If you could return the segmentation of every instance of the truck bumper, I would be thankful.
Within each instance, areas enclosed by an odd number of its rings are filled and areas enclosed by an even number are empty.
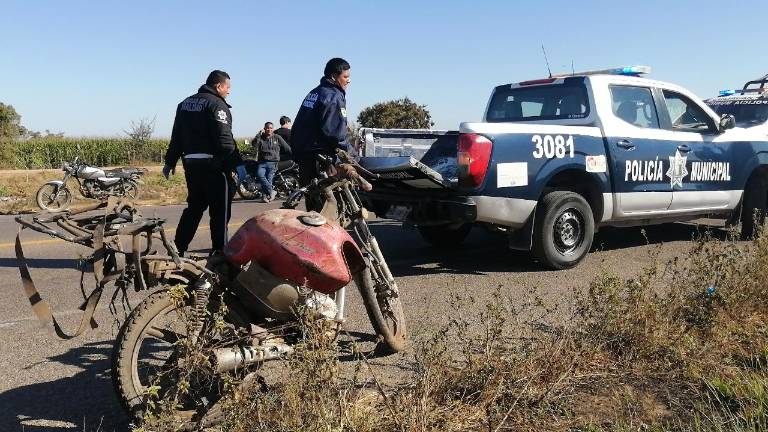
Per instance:
[[[408,209],[405,221],[421,226],[482,222],[504,226],[514,229],[518,229],[524,227],[533,214],[536,206],[536,201],[530,200],[499,197],[475,196],[434,195],[427,193],[408,193],[401,191],[389,193],[373,192],[361,193],[361,197],[367,206],[375,212],[379,217],[386,217],[392,208],[397,207]]]
[[[406,208],[404,221],[422,226],[470,223],[477,221],[477,207],[472,197],[454,196],[433,196],[423,193],[413,193],[407,194],[400,191],[396,193],[374,192],[359,193],[365,205],[371,209],[380,217],[385,217],[393,207]]]
[[[509,227],[515,229],[523,227],[529,219],[533,213],[537,203],[535,200],[530,200],[514,198],[479,196],[468,197],[476,204],[477,212],[477,221],[495,224]]]

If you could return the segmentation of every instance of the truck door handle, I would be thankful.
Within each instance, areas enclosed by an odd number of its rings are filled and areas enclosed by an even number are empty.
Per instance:
[[[635,147],[635,145],[631,143],[631,141],[624,139],[617,141],[616,145],[621,148],[627,150],[633,150]]]
[[[682,144],[678,146],[677,145],[677,150],[684,153],[690,152],[691,150],[690,146],[686,144]]]

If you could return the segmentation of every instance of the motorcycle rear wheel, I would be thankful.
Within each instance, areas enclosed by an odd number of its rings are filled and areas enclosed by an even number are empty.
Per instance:
[[[406,349],[407,343],[407,336],[406,321],[399,292],[388,287],[388,283],[383,276],[375,275],[376,271],[369,261],[367,267],[355,275],[355,281],[360,291],[368,316],[375,331],[381,338],[386,348],[391,352],[400,352]]]
[[[64,211],[68,209],[71,203],[72,195],[68,188],[65,186],[55,182],[47,182],[39,188],[36,194],[36,203],[40,209],[53,212]]]

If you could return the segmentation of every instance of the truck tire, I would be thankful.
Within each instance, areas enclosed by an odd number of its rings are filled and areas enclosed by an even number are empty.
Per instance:
[[[419,226],[418,230],[424,240],[433,246],[440,248],[451,248],[459,246],[465,240],[472,228],[472,224],[463,224],[457,227],[453,225]]]
[[[536,212],[533,239],[533,254],[546,267],[557,270],[566,269],[576,266],[586,255],[590,250],[594,234],[594,220],[591,208],[587,201],[579,194],[567,191],[555,191],[546,194],[540,202]]]
[[[741,219],[741,240],[748,240],[754,238],[758,233],[758,228],[764,224],[768,202],[768,178],[764,175],[756,175],[750,179],[745,187],[740,219]]]

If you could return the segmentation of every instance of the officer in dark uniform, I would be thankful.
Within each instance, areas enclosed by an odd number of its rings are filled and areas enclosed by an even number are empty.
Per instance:
[[[209,74],[204,85],[199,88],[198,93],[185,99],[178,105],[170,143],[165,158],[164,176],[168,178],[169,174],[174,172],[177,161],[181,158],[188,190],[187,205],[180,218],[175,237],[175,243],[180,254],[186,252],[194,236],[204,211],[209,210],[212,247],[211,254],[221,251],[227,240],[227,226],[230,216],[231,204],[235,189],[231,173],[241,160],[232,132],[232,117],[230,111],[231,106],[225,100],[230,92],[230,77],[226,72],[215,70]]]
[[[350,150],[347,137],[346,89],[350,82],[350,65],[346,60],[339,58],[333,58],[326,63],[324,74],[319,85],[309,92],[303,101],[292,126],[291,145],[295,161],[299,164],[301,185],[304,186],[310,183],[312,179],[318,177],[318,167],[316,161],[316,156],[322,154],[335,158],[336,149]],[[320,204],[307,202],[307,208],[317,210]]]

